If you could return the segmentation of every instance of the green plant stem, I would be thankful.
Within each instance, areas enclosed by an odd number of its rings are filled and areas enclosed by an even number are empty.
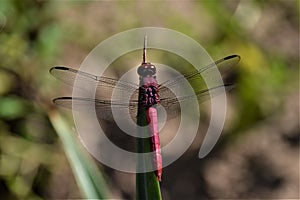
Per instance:
[[[160,186],[158,181],[154,172],[147,172],[145,173],[137,173],[136,176],[136,199],[141,200],[158,200],[162,199],[161,196]],[[145,153],[150,152],[150,138],[138,138],[136,139],[137,143],[137,153]],[[143,126],[147,125],[146,114],[146,110],[140,106],[139,105],[138,111],[138,115],[137,119],[138,125]],[[137,168],[140,169],[144,169],[146,164],[151,164],[152,161],[146,160],[147,158],[145,157],[141,157],[143,158],[137,159]],[[148,134],[146,135],[150,135],[148,129],[142,129],[143,133],[138,133],[142,135]],[[143,132],[147,130],[147,133]]]

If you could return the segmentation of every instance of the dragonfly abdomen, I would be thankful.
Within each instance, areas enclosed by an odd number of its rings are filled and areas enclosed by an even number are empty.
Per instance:
[[[162,159],[160,145],[160,141],[158,132],[157,117],[157,112],[156,108],[152,107],[150,107],[146,112],[146,116],[149,128],[150,128],[151,135],[150,142],[150,149],[153,154],[153,168],[154,166],[156,176],[159,181],[161,181],[162,171]]]

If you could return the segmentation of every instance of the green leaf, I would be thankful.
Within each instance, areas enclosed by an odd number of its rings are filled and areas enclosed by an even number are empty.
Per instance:
[[[104,199],[108,197],[108,190],[102,174],[97,168],[95,164],[92,159],[85,154],[79,143],[74,137],[73,131],[71,131],[68,125],[56,111],[50,111],[49,116],[50,120],[61,140],[66,154],[69,161],[74,174],[76,180],[82,192],[87,199]]]
[[[29,103],[27,102],[23,99],[16,96],[10,96],[6,97],[0,98],[0,117],[6,119],[11,120],[25,116],[28,110]]]

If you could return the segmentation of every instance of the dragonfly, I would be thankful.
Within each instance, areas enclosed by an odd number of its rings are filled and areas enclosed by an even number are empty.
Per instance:
[[[76,78],[82,81],[96,86],[96,94],[94,99],[81,97],[58,97],[52,101],[57,105],[72,109],[73,104],[86,109],[89,105],[93,105],[93,109],[96,109],[97,118],[113,122],[114,118],[112,108],[121,109],[128,109],[132,119],[137,120],[138,110],[142,108],[145,112],[150,135],[150,150],[153,154],[152,162],[157,180],[161,182],[162,174],[162,159],[158,127],[158,121],[156,105],[163,106],[167,114],[168,119],[178,116],[180,112],[180,103],[190,99],[195,99],[200,102],[207,100],[211,97],[211,92],[223,86],[226,91],[232,88],[234,84],[224,84],[218,85],[212,88],[204,88],[205,83],[202,77],[204,72],[211,69],[216,66],[223,76],[231,67],[236,65],[240,59],[240,55],[231,55],[215,61],[199,70],[197,69],[161,83],[157,83],[156,74],[157,71],[156,66],[146,61],[146,48],[147,38],[145,37],[144,42],[142,63],[137,69],[137,73],[139,77],[139,85],[128,81],[122,81],[117,79],[104,76],[99,76],[67,67],[61,66],[55,66],[50,69],[50,73],[55,77],[72,86]],[[175,96],[171,89],[178,87],[186,80],[191,81],[198,80],[198,87],[195,88],[194,94],[190,95]],[[132,94],[128,104],[121,99],[113,100],[111,96],[114,88],[128,94]],[[104,90],[107,95],[102,95]]]

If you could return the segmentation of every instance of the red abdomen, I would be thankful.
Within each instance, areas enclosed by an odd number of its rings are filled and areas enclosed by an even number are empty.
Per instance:
[[[151,151],[153,154],[153,163],[155,170],[156,168],[155,173],[158,180],[161,181],[162,171],[162,159],[160,147],[160,143],[158,131],[157,115],[157,111],[156,108],[152,107],[151,107],[147,109],[146,114],[147,120],[151,134],[150,143],[150,147]]]

